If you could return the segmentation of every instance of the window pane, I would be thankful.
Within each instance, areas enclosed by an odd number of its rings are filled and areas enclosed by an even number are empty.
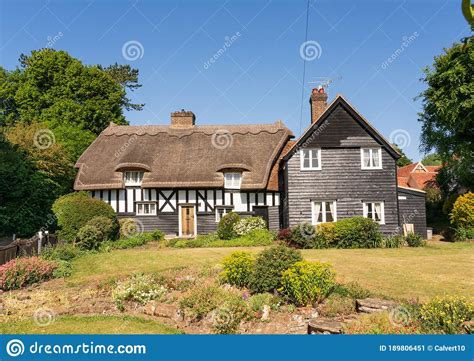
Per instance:
[[[367,203],[367,217],[369,218],[373,218],[373,210],[372,203]]]
[[[363,152],[363,161],[364,167],[370,167],[370,149],[364,149]]]
[[[311,167],[315,168],[319,168],[318,150],[313,150],[311,151],[312,157]]]
[[[373,167],[379,167],[380,164],[379,153],[378,149],[373,149],[372,152],[372,163]]]
[[[306,149],[302,151],[303,157],[303,168],[310,168],[310,151]]]
[[[332,202],[326,202],[326,222],[334,222],[334,203]]]
[[[381,203],[374,203],[374,220],[380,222],[382,219],[382,207]]]

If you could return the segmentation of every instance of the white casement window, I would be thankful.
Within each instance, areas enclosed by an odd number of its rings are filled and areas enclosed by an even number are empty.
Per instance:
[[[364,217],[373,219],[376,222],[383,224],[385,223],[384,210],[384,202],[364,202],[363,205],[363,213]]]
[[[301,166],[301,170],[320,170],[321,168],[321,149],[301,149],[300,152]]]
[[[215,212],[216,210],[216,222],[220,222],[223,216],[231,212],[232,210],[232,208],[228,207],[216,207]]]
[[[225,188],[230,189],[240,189],[241,183],[241,173],[234,172],[232,173],[226,173],[224,174],[225,184]]]
[[[143,176],[144,173],[139,171],[128,171],[124,173],[124,180],[125,186],[140,186],[142,182]]]
[[[136,214],[139,215],[155,215],[157,214],[156,209],[156,203],[146,203],[142,202],[144,203],[137,203],[136,206]]]
[[[337,214],[336,201],[316,201],[312,203],[312,225],[329,222],[333,222],[337,221]]]
[[[381,148],[361,148],[361,168],[364,169],[382,169],[382,155]]]

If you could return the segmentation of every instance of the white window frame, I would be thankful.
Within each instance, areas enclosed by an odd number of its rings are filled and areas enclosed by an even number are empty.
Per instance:
[[[326,219],[326,214],[327,208],[325,207],[329,207],[330,202],[331,204],[332,202],[334,211],[333,217],[333,221],[329,223],[337,222],[337,201],[333,200],[335,201],[313,201],[311,202],[312,210],[312,225],[316,225],[324,223],[328,223]],[[315,211],[316,203],[321,203],[321,207],[320,212],[322,212],[322,222],[318,222],[317,220],[317,216]]]
[[[220,222],[221,218],[227,214],[233,211],[233,209],[232,207],[220,206],[216,206],[215,209],[215,216],[216,223]],[[222,217],[220,217],[218,210],[220,210],[220,209],[224,210]]]
[[[309,170],[321,170],[321,149],[319,148],[307,148],[303,149],[300,149],[300,169],[304,171]],[[304,152],[309,152],[310,167],[305,167],[304,164]],[[317,166],[313,166],[312,162],[313,160],[313,152],[317,152],[317,158],[318,162]]]
[[[368,215],[368,204],[372,204],[373,211],[372,213],[372,217],[371,217],[374,221],[379,223],[380,224],[385,224],[385,216],[384,205],[384,201],[371,201],[369,202],[363,202],[363,215],[365,218],[369,218]],[[381,217],[380,221],[377,221],[373,218],[375,218],[375,204],[380,204],[381,206]]]
[[[157,203],[155,202],[136,202],[136,215],[145,216],[156,216],[157,214]],[[144,212],[145,208],[144,205],[149,205],[149,207],[153,206],[154,210],[153,212],[146,213]]]
[[[144,172],[142,171],[126,171],[123,173],[123,177],[124,185],[127,186],[140,186],[142,183]],[[137,177],[138,181],[133,181],[129,179],[128,175],[134,173],[135,173],[139,176]]]
[[[228,172],[224,173],[224,188],[229,189],[240,189],[242,180],[242,173],[238,172]],[[235,179],[233,178],[232,180],[228,180],[228,176],[234,177],[237,175],[238,177],[238,185],[234,184],[235,183]]]
[[[361,159],[361,169],[382,169],[382,151],[381,147],[365,147],[360,149]],[[379,166],[373,166],[372,161],[372,156],[374,151],[377,151],[379,160]],[[365,150],[369,150],[369,166],[365,166],[364,157],[364,152]]]

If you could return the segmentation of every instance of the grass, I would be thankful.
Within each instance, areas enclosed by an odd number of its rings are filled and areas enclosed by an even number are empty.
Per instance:
[[[30,318],[25,320],[15,321],[10,321],[7,323],[0,323],[0,334],[176,334],[181,332],[175,329],[152,320],[148,320],[137,317],[125,316],[63,316],[58,318],[53,322],[46,326],[39,326]]]
[[[474,263],[474,243],[463,242],[457,243],[429,242],[428,247],[416,248],[382,249],[338,249],[302,250],[304,258],[310,261],[319,261],[330,262],[334,267],[339,281],[344,282],[355,281],[373,292],[393,298],[419,298],[423,300],[439,295],[447,294],[472,296],[474,287],[474,273],[471,268]],[[184,249],[160,248],[157,243],[151,243],[143,247],[125,250],[118,250],[107,253],[86,255],[73,263],[73,275],[66,281],[68,285],[80,285],[106,281],[113,277],[120,278],[135,272],[157,272],[181,266],[200,266],[218,263],[231,252],[238,250],[246,250],[256,254],[263,247],[241,248],[190,248]]]

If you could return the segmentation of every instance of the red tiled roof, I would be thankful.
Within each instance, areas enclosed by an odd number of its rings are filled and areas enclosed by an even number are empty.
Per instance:
[[[441,166],[425,166],[421,163],[413,163],[403,167],[398,168],[397,173],[398,185],[401,186],[423,190],[426,186],[435,181],[436,175]],[[420,164],[428,171],[415,171],[418,164]]]

